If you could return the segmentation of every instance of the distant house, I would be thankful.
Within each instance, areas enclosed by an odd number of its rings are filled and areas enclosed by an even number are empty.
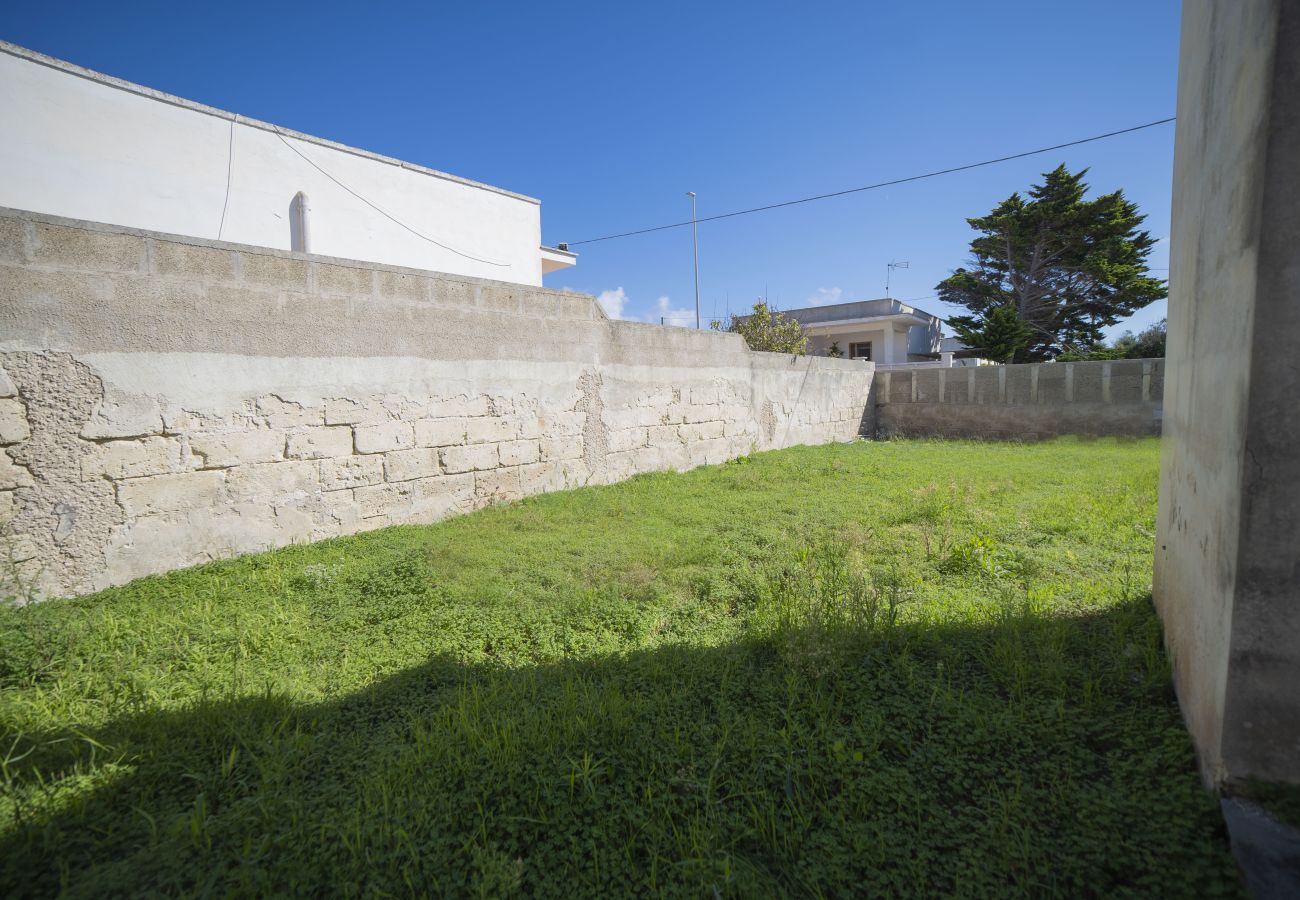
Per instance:
[[[540,201],[523,195],[256,120],[127,82],[0,41],[0,119],[6,131],[0,146],[0,206],[167,233],[541,286],[544,273],[573,266],[577,257],[566,249],[541,246]]]
[[[871,361],[882,367],[905,365],[953,365],[978,364],[978,360],[962,358],[969,356],[970,351],[954,339],[942,336],[942,319],[895,299],[883,298],[782,311],[784,317],[800,322],[808,338],[808,354],[827,356],[834,344],[845,358]]]

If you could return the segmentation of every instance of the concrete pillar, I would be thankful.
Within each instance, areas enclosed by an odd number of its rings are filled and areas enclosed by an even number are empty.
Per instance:
[[[892,323],[887,323],[882,334],[882,343],[880,364],[886,366],[894,365],[896,361],[895,352],[895,333]]]
[[[1179,697],[1207,782],[1218,783],[1253,778],[1300,783],[1300,402],[1300,58],[1300,3],[1289,0],[1187,0],[1183,9],[1174,177],[1168,343],[1154,597],[1164,625]]]

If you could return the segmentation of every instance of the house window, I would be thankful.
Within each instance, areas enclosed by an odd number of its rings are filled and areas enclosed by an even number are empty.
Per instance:
[[[849,344],[849,359],[859,359],[868,361],[872,360],[872,342],[854,342]]]

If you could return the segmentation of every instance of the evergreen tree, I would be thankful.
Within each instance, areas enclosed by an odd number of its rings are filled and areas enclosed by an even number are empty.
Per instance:
[[[1072,174],[1062,164],[1029,190],[1027,198],[1015,192],[986,216],[966,220],[979,235],[971,242],[972,267],[958,269],[936,287],[941,300],[965,307],[972,314],[949,319],[959,339],[990,357],[1006,350],[1011,314],[1022,324],[1026,337],[1006,361],[1032,361],[1053,358],[1065,351],[1082,352],[1101,341],[1103,329],[1168,294],[1164,281],[1146,275],[1146,261],[1155,240],[1139,227],[1145,218],[1120,190],[1086,201],[1085,169]]]

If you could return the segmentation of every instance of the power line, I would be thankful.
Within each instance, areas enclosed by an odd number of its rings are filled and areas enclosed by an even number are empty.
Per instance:
[[[1174,116],[1152,122],[1064,143],[1022,152],[997,158],[864,186],[700,218],[694,221],[701,223],[755,213],[907,183],[1018,159],[1110,138],[1173,122]],[[693,223],[689,221],[656,226],[584,240],[566,242],[569,247],[687,226]]]
[[[231,190],[233,169],[233,148],[235,136],[235,126],[238,116],[236,115],[231,121],[229,134],[227,175],[225,193],[217,237],[218,241],[222,238],[229,202]]]
[[[440,242],[423,234],[360,194],[325,170],[319,165],[292,145],[278,129],[272,126],[274,132],[287,147],[327,178],[356,198],[415,236],[459,256],[496,267],[511,267],[511,263],[503,263],[477,257]]]

